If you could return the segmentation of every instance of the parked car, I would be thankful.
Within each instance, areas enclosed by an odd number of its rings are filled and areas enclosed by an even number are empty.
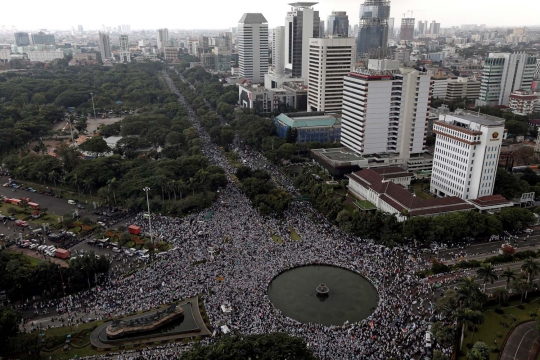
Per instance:
[[[28,223],[26,221],[20,220],[16,220],[15,223],[18,226],[24,227],[28,226]]]
[[[115,247],[111,250],[116,253],[120,253],[121,251],[122,250],[116,247]]]
[[[76,205],[76,204],[75,200],[68,200],[68,204],[72,205]]]

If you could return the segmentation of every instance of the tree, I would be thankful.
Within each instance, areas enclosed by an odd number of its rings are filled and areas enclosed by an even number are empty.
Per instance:
[[[20,312],[10,307],[0,306],[0,348],[4,350],[9,337],[13,337],[17,335],[19,331],[19,327],[21,316]]]
[[[108,153],[112,151],[105,141],[102,137],[91,137],[79,146],[80,150],[87,151],[96,155],[103,153]]]
[[[434,350],[433,355],[433,360],[450,360],[450,358],[442,353],[440,350]]]
[[[246,360],[250,359],[267,360],[283,360],[287,359],[306,360],[315,360],[316,357],[311,349],[307,347],[306,343],[302,338],[296,337],[283,333],[271,333],[271,334],[240,336],[225,336],[219,339],[216,343],[205,346],[196,345],[190,350],[179,355],[179,360]]]
[[[511,280],[515,279],[517,275],[516,271],[507,267],[501,275],[501,277],[505,277],[507,279],[506,288],[507,290],[509,286]]]
[[[508,131],[509,135],[517,136],[521,135],[525,135],[529,132],[528,123],[512,120],[509,121],[505,122],[505,127]]]
[[[483,280],[484,288],[484,294],[486,290],[486,286],[487,282],[491,282],[492,285],[494,282],[498,277],[495,273],[495,270],[493,266],[489,263],[488,264],[484,264],[478,269],[477,270],[477,276],[478,278]]]
[[[527,276],[527,283],[531,285],[531,281],[540,271],[540,264],[536,261],[531,258],[527,258],[524,262],[521,267],[521,269]],[[525,298],[526,299],[527,297],[527,293],[526,291]]]
[[[533,160],[535,156],[535,151],[533,147],[527,146],[523,146],[517,150],[513,152],[513,155],[514,159],[518,160],[520,164],[526,165],[530,164],[531,160]]]
[[[511,283],[510,287],[513,290],[517,293],[521,293],[521,299],[520,304],[522,304],[523,303],[524,295],[531,287],[529,282],[527,281],[527,277],[522,274],[514,279]]]
[[[468,354],[467,358],[471,360],[489,360],[490,358],[490,349],[488,345],[481,341],[477,341],[473,346],[471,350]]]
[[[442,322],[436,322],[432,327],[432,332],[434,337],[438,343],[444,346],[450,346],[454,343],[455,335],[455,331],[452,326],[446,325]]]
[[[458,323],[461,323],[462,329],[460,348],[461,350],[463,343],[465,330],[466,326],[473,326],[473,338],[474,336],[474,330],[477,325],[482,323],[484,319],[484,316],[482,312],[477,310],[464,309],[460,309],[457,314]]]
[[[492,294],[495,299],[497,299],[500,307],[502,304],[507,302],[509,297],[509,293],[507,289],[505,288],[496,288],[493,292]]]

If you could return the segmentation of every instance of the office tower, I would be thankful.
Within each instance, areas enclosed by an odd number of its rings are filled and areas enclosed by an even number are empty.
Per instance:
[[[285,68],[284,58],[285,42],[285,26],[278,26],[273,30],[272,53],[272,67],[273,71],[276,76],[283,76]]]
[[[285,25],[285,37],[286,41],[285,52],[285,60],[286,68],[292,70],[292,77],[297,78],[302,78],[307,80],[308,76],[309,60],[309,42],[310,38],[320,38],[320,21],[319,12],[314,10],[313,6],[317,4],[316,2],[300,2],[288,4],[294,8],[287,14]]]
[[[326,38],[314,38],[310,39],[309,68],[308,100],[311,111],[341,111],[343,102],[343,80],[346,75],[354,69],[356,61],[356,38],[335,37],[332,35]]]
[[[403,18],[401,21],[400,40],[404,40],[411,41],[414,39],[414,33],[415,19],[413,18]]]
[[[485,61],[482,76],[482,83],[480,91],[480,96],[476,103],[479,106],[494,106],[501,105],[508,106],[510,94],[518,90],[523,90],[530,91],[534,75],[537,59],[536,55],[529,55],[524,52],[517,52],[515,53],[490,53]]]
[[[430,25],[430,34],[434,35],[438,35],[440,32],[440,23],[435,22],[437,21],[432,21],[432,23]]]
[[[386,0],[365,0],[360,9],[360,21],[357,48],[358,54],[368,54],[373,49],[386,48],[387,46],[389,30],[388,25],[390,10],[390,1]]]
[[[30,41],[29,34],[25,32],[16,32],[14,33],[15,39],[15,44],[18,46],[28,46],[30,45]]]
[[[326,34],[325,33],[325,23],[322,19],[319,24],[319,37],[324,38]]]
[[[120,53],[119,51],[120,57],[120,62],[125,63],[127,63],[131,61],[131,59],[129,47],[129,41],[128,36],[127,34],[123,34],[119,36],[119,41]]]
[[[245,78],[257,83],[264,81],[264,75],[268,70],[268,23],[264,16],[260,13],[245,13],[240,20],[238,26],[238,46],[239,68],[240,77]]]
[[[123,25],[119,26],[119,31],[123,33],[127,34],[131,33],[130,26],[131,25]]]
[[[470,100],[475,100],[479,98],[481,83],[480,81],[472,81],[465,77],[460,77],[454,80],[449,80],[447,86],[447,90],[445,100],[450,101],[454,101],[463,98]]]
[[[78,33],[81,34],[84,32],[83,27],[82,25],[78,25]]]
[[[411,68],[400,68],[397,60],[369,60],[368,69],[363,69],[349,73],[344,80],[341,143],[360,154],[393,153],[399,153],[400,158],[409,159],[410,155],[423,153],[425,146],[426,130],[429,106],[431,95],[431,76]]]
[[[168,29],[166,28],[162,29],[158,29],[157,34],[157,45],[158,49],[161,49],[166,46],[170,46]]]
[[[108,33],[104,33],[100,32],[98,34],[99,39],[99,43],[101,55],[101,58],[103,62],[107,59],[113,58],[112,57],[110,42],[110,38]]]
[[[34,45],[40,45],[38,44],[47,45],[54,45],[55,43],[55,39],[53,34],[47,34],[42,31],[41,31],[36,34],[32,34],[31,37],[33,46]]]
[[[292,70],[292,76],[296,78],[302,78],[307,79],[308,75],[308,69],[309,39],[320,37],[320,21],[319,12],[314,10],[312,7],[318,3],[314,3],[300,2],[302,3],[290,3],[293,7],[292,11],[288,12],[286,19],[285,30],[285,37],[286,41],[285,52],[285,60],[286,68]]]
[[[425,34],[424,22],[422,21],[418,21],[418,35],[420,36],[424,34]]]
[[[331,15],[328,17],[327,24],[327,28],[326,35],[338,35],[344,37],[349,37],[349,21],[346,12],[342,11],[333,11]]]
[[[510,95],[509,102],[509,106],[512,110],[514,114],[525,116],[532,114],[535,110],[536,105],[539,101],[539,96],[531,92],[523,90],[518,90]]]
[[[388,39],[394,39],[395,37],[395,32],[394,27],[395,19],[393,18],[389,18],[388,21]]]
[[[473,200],[479,197],[492,195],[494,187],[499,158],[504,132],[504,120],[490,116],[464,111],[459,111],[454,114],[442,115],[440,121],[435,121],[433,125],[433,132],[437,135],[436,139],[430,189],[430,191],[440,197],[457,196],[465,200]]]

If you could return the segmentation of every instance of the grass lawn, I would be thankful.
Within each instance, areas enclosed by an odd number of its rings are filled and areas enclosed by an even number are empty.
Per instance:
[[[90,329],[96,326],[103,324],[103,321],[99,320],[101,321],[96,321],[90,322],[83,324],[81,324],[77,327],[73,326],[73,327],[68,326],[49,329],[50,330],[45,330],[44,333],[48,336],[53,336],[57,335],[64,336],[87,329]]]
[[[478,329],[474,334],[474,339],[471,332],[467,328],[462,350],[465,355],[457,357],[466,360],[466,355],[469,350],[466,345],[471,342],[484,341],[489,347],[496,346],[501,350],[502,344],[508,333],[512,330],[514,322],[512,316],[516,319],[515,323],[530,320],[535,320],[536,318],[529,315],[530,312],[540,314],[540,298],[535,298],[529,303],[524,305],[524,310],[518,310],[519,300],[510,302],[509,307],[503,307],[504,314],[498,314],[494,311],[495,306],[489,307],[484,313],[484,323],[478,327]],[[491,353],[490,360],[497,360],[499,353]],[[508,328],[501,325],[501,322],[508,324]],[[497,337],[498,333],[500,333],[501,337]],[[498,341],[497,345],[494,341]]]
[[[273,235],[271,236],[274,241],[275,242],[279,244],[282,244],[283,241],[282,240],[279,236],[275,235]]]
[[[300,236],[295,230],[292,226],[289,226],[290,234],[291,239],[294,241],[300,241],[302,240]]]
[[[60,359],[72,359],[76,357],[79,358],[83,357],[97,355],[101,353],[96,350],[92,349],[91,344],[82,348],[75,348],[71,347],[68,351],[63,351],[61,348],[51,353],[45,352],[41,352],[44,358],[53,360]]]
[[[28,261],[31,266],[36,266],[40,265],[42,261],[44,261],[43,259],[39,259],[25,255],[22,256]]]
[[[411,186],[411,187],[414,191],[415,195],[419,198],[423,200],[426,200],[433,199],[433,196],[421,190],[424,188],[428,188],[429,184],[417,183],[412,185]]]
[[[356,200],[355,203],[358,206],[363,210],[369,210],[376,209],[376,206],[370,202],[366,200]]]

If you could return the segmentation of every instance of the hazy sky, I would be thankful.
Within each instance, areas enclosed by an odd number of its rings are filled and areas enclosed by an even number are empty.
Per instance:
[[[271,28],[282,24],[291,1],[279,0],[159,0],[155,1],[99,0],[84,1],[62,0],[25,0],[20,3],[16,1],[3,1],[1,7],[0,26],[5,25],[8,29],[14,26],[19,30],[50,29],[69,29],[80,24],[86,29],[100,29],[102,25],[113,26],[128,24],[134,29],[156,29],[162,27],[173,29],[222,29],[235,26],[244,12],[260,12],[266,17]],[[439,21],[442,27],[465,24],[486,24],[490,26],[516,26],[540,24],[540,0],[518,0],[513,5],[506,0],[456,0],[442,1],[420,0],[391,0],[391,17],[396,18],[396,25],[408,10],[413,10],[413,17],[417,20]],[[315,7],[320,13],[321,19],[325,20],[332,10],[347,11],[351,25],[358,24],[359,7],[363,0],[322,0]]]

